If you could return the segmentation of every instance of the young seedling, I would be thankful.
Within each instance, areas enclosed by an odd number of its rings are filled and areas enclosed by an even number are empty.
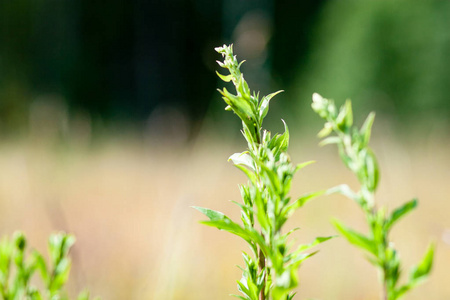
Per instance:
[[[406,284],[400,285],[399,280],[401,273],[401,264],[398,254],[389,238],[389,232],[397,221],[417,206],[417,200],[413,199],[388,214],[385,207],[377,208],[374,197],[378,185],[379,171],[375,156],[368,145],[370,138],[372,125],[375,117],[374,113],[370,113],[360,129],[353,125],[352,105],[349,99],[338,111],[333,101],[324,98],[318,94],[313,94],[312,109],[326,121],[324,128],[317,134],[321,138],[325,138],[321,143],[322,145],[331,144],[337,144],[340,156],[345,165],[356,175],[360,184],[360,191],[354,192],[345,184],[331,190],[341,193],[356,202],[362,209],[369,227],[369,234],[365,235],[347,227],[338,221],[334,221],[335,228],[352,244],[361,249],[368,255],[367,259],[380,270],[381,280],[383,285],[382,300],[393,300],[400,299],[407,292],[428,277],[432,267],[434,252],[434,245],[430,244],[427,251],[420,263],[411,269],[409,279]],[[334,131],[334,136],[327,137]]]
[[[63,289],[69,275],[71,262],[68,256],[69,251],[75,241],[74,236],[63,233],[54,234],[50,236],[48,247],[51,264],[48,268],[42,255],[35,250],[28,256],[26,250],[27,242],[24,234],[20,232],[16,232],[12,240],[6,236],[0,241],[0,295],[2,300],[41,300],[45,299],[60,300],[68,300],[69,298]],[[31,283],[31,281],[36,270],[38,270],[45,287],[43,290],[40,290]],[[77,300],[89,300],[89,293],[85,291],[78,296]]]
[[[250,247],[251,253],[243,252],[245,266],[242,270],[242,278],[238,283],[238,290],[244,295],[232,295],[243,300],[289,300],[294,298],[293,290],[298,284],[298,269],[303,261],[317,252],[304,252],[332,237],[319,237],[309,244],[298,246],[293,252],[288,241],[289,236],[295,229],[286,232],[281,229],[292,213],[307,202],[324,192],[309,193],[293,201],[288,196],[293,175],[311,162],[293,166],[287,153],[289,141],[289,131],[283,120],[286,132],[272,136],[270,132],[262,129],[263,120],[268,112],[270,100],[281,91],[259,98],[259,93],[251,92],[240,70],[241,65],[234,56],[232,46],[225,46],[214,49],[222,55],[225,61],[217,63],[223,68],[228,70],[230,74],[226,75],[217,74],[225,82],[232,82],[236,90],[235,94],[230,92],[225,88],[219,91],[227,105],[225,110],[234,112],[242,121],[242,133],[248,145],[248,149],[241,153],[233,154],[230,159],[236,167],[243,171],[249,180],[248,185],[241,185],[240,190],[242,198],[242,203],[233,202],[241,208],[241,224],[236,223],[222,213],[206,208],[194,207],[210,219],[203,224],[227,231],[244,239]]]

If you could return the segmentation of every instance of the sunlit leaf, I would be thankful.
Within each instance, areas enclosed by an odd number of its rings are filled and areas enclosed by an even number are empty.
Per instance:
[[[364,235],[353,230],[343,225],[343,224],[336,220],[332,221],[339,233],[340,233],[352,244],[364,250],[365,250],[374,255],[377,256],[377,249],[375,244],[373,240],[370,239]]]
[[[417,207],[418,203],[417,199],[414,199],[400,206],[399,208],[395,209],[390,217],[387,221],[386,226],[386,230],[389,230],[392,226],[395,223],[402,217]]]

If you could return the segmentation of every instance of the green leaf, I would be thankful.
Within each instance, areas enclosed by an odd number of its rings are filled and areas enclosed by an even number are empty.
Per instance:
[[[281,274],[276,277],[275,282],[275,286],[273,290],[273,300],[284,300],[284,298],[288,295],[290,291],[298,285],[298,281],[297,268],[289,268],[286,270]],[[291,269],[295,269],[294,271]]]
[[[328,137],[321,141],[319,144],[320,147],[331,144],[337,144],[341,143],[341,141],[339,137],[335,136],[330,136],[332,137]]]
[[[331,124],[327,122],[328,123],[325,123],[324,127],[317,135],[319,138],[323,138],[327,136],[331,133],[333,129]]]
[[[433,263],[434,254],[434,250],[435,248],[434,243],[431,243],[428,248],[424,256],[421,261],[417,266],[413,267],[410,273],[410,282],[414,285],[416,285],[423,281],[429,274],[431,271]]]
[[[431,271],[433,262],[434,252],[434,248],[435,248],[434,244],[430,244],[422,260],[418,266],[413,267],[410,273],[410,277],[408,283],[407,283],[399,288],[394,292],[394,299],[399,299],[403,297],[407,292],[425,280]]]
[[[250,227],[245,229],[220,212],[205,208],[193,206],[194,209],[196,209],[208,217],[211,221],[201,221],[202,224],[209,226],[214,227],[220,230],[224,230],[236,235],[242,238],[250,244],[254,243],[259,245],[266,256],[268,250],[264,240],[262,236],[254,229]]]
[[[47,267],[44,259],[42,255],[38,252],[37,251],[33,251],[32,256],[34,261],[33,263],[35,266],[39,271],[43,280],[46,284],[47,286],[49,283],[49,279],[50,275],[47,269]]]
[[[372,151],[371,152],[369,148],[365,157],[365,163],[367,175],[367,182],[369,191],[374,192],[376,189],[378,184],[379,178],[379,170],[377,162],[375,156]]]
[[[290,264],[298,265],[304,261],[308,258],[312,257],[313,256],[319,252],[318,250],[310,253],[301,253],[294,257],[292,257]]]
[[[402,217],[417,207],[418,203],[417,199],[412,199],[414,200],[409,201],[393,211],[392,215],[390,217],[387,221],[385,226],[388,231],[393,225],[395,223]]]
[[[238,285],[238,289],[247,296],[248,296],[249,299],[254,300],[258,300],[258,290],[256,284],[251,281],[250,278],[242,277],[243,278],[239,281],[237,281]]]
[[[294,251],[299,253],[307,250],[322,243],[338,236],[334,235],[336,236],[319,237],[315,238],[314,241],[308,244],[302,245],[300,245],[296,251]]]
[[[62,287],[66,282],[68,278],[70,272],[71,264],[70,260],[66,257],[62,259],[61,258],[60,262],[53,271],[54,272],[51,273],[55,275],[51,281],[49,286],[49,290],[52,292],[56,292],[62,288]]]
[[[254,184],[256,184],[257,180],[257,178],[255,174],[250,170],[242,165],[234,165],[238,168],[245,173],[249,180]]]
[[[83,291],[78,295],[77,300],[89,300],[90,296],[89,292],[85,290],[86,291]]]
[[[237,83],[236,88],[236,89],[242,98],[246,100],[244,101],[251,102],[251,93],[247,83],[244,79],[244,78],[243,74],[241,74]]]
[[[255,170],[253,158],[248,154],[248,151],[247,151],[240,153],[236,153],[231,156],[230,156],[228,160],[230,160],[236,165],[242,165],[247,167],[253,171]]]
[[[270,224],[266,209],[265,210],[264,200],[261,196],[260,192],[258,191],[257,191],[254,200],[255,198],[256,212],[256,216],[260,224],[262,229],[266,232],[268,232],[270,228]]]
[[[264,172],[265,175],[267,175],[268,180],[267,184],[270,184],[275,192],[275,193],[279,194],[281,191],[281,184],[276,172],[275,172],[267,167],[266,165],[261,162],[258,162],[258,164]]]
[[[259,115],[261,122],[267,114],[269,109],[269,103],[272,98],[276,95],[282,92],[285,92],[282,90],[278,90],[280,91],[275,92],[263,97],[259,105]]]
[[[250,120],[255,120],[255,118],[253,110],[251,105],[250,102],[245,99],[232,94],[228,92],[226,88],[222,88],[224,89],[219,91],[223,96],[224,101],[230,106],[233,110],[241,119],[243,121],[247,124],[251,124]]]
[[[226,82],[230,82],[232,80],[233,76],[231,74],[229,75],[223,75],[216,71],[216,73],[220,79]]]
[[[48,242],[48,246],[52,263],[54,266],[58,266],[59,261],[67,255],[71,247],[75,242],[75,237],[71,235],[68,235],[62,232],[51,235]]]
[[[295,173],[300,170],[311,164],[315,163],[317,161],[306,161],[308,162],[301,163],[296,165],[296,167],[294,173]]]
[[[25,250],[26,244],[26,240],[25,235],[21,232],[15,232],[14,235],[13,239],[15,244],[16,248],[17,249],[22,252]]]
[[[312,192],[302,196],[295,201],[289,205],[285,206],[282,210],[280,215],[288,217],[292,215],[295,211],[296,210],[304,205],[311,200],[325,193],[325,191],[320,191],[316,192]]]
[[[282,118],[282,123],[283,121],[285,131],[284,132],[281,136],[280,138],[279,147],[281,151],[281,152],[285,152],[287,149],[289,145],[289,130],[287,125],[285,121]]]
[[[341,106],[339,110],[339,113],[336,120],[336,123],[340,131],[345,132],[347,128],[346,125],[346,111],[345,106]]]
[[[292,300],[293,298],[297,293],[293,293],[292,295],[288,295],[286,300]]]
[[[335,219],[333,222],[332,222],[340,234],[341,234],[352,244],[364,250],[365,250],[374,255],[377,256],[377,250],[376,245],[373,240],[370,239],[362,234],[355,231],[347,227]]]
[[[372,126],[375,118],[375,113],[373,112],[371,112],[366,119],[362,126],[360,130],[360,133],[363,137],[363,147],[368,145],[368,144],[370,140]]]
[[[251,299],[247,297],[248,298],[244,298],[243,296],[232,294],[229,295],[232,296],[242,300],[251,300]]]

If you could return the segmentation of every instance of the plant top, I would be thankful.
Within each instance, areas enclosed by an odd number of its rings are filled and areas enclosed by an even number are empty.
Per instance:
[[[222,213],[210,209],[195,207],[210,219],[201,223],[235,234],[245,240],[251,249],[251,254],[243,252],[245,267],[241,268],[243,273],[242,279],[238,281],[238,288],[242,295],[233,295],[240,299],[251,300],[288,300],[293,299],[294,295],[293,291],[299,283],[298,270],[303,261],[317,252],[304,252],[332,237],[318,237],[309,244],[299,246],[293,249],[288,241],[289,235],[298,228],[291,229],[286,232],[282,230],[285,223],[292,214],[310,200],[324,192],[322,191],[308,194],[291,201],[289,194],[292,178],[296,172],[312,162],[308,162],[294,166],[291,161],[287,151],[289,144],[289,133],[287,125],[283,121],[286,131],[282,134],[276,134],[272,136],[271,132],[262,128],[263,121],[268,112],[270,100],[281,91],[276,92],[260,98],[258,93],[251,91],[240,70],[242,62],[238,63],[232,47],[226,45],[214,49],[223,56],[223,62],[217,61],[220,66],[229,71],[228,75],[217,74],[224,82],[232,82],[235,88],[235,93],[231,93],[225,88],[219,91],[227,105],[225,110],[232,111],[241,119],[243,128],[242,133],[248,145],[248,149],[240,153],[233,154],[230,158],[234,165],[245,173],[249,180],[247,185],[239,185],[242,198],[242,203],[235,202],[241,209],[241,224],[233,221]]]

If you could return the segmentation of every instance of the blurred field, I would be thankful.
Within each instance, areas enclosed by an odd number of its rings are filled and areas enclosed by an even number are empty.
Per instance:
[[[47,237],[53,230],[65,230],[76,234],[77,242],[72,254],[74,261],[70,289],[73,294],[85,286],[104,299],[208,300],[215,299],[232,299],[228,294],[237,293],[235,281],[240,278],[240,271],[234,266],[242,263],[240,251],[247,248],[237,237],[197,224],[203,217],[188,206],[204,206],[223,211],[235,219],[239,218],[239,209],[228,200],[239,200],[237,184],[245,181],[244,176],[227,161],[228,156],[246,146],[229,138],[212,138],[206,133],[189,145],[157,139],[144,140],[132,137],[110,138],[95,146],[75,142],[62,145],[37,138],[0,143],[0,226],[2,234],[10,234],[16,229],[22,229],[29,235],[31,244],[43,251]],[[430,240],[436,240],[438,245],[435,268],[429,281],[412,292],[406,299],[417,299],[450,300],[450,287],[447,283],[450,266],[450,158],[448,154],[449,142],[430,136],[411,142],[406,140],[399,142],[387,131],[379,129],[372,145],[380,161],[382,176],[378,199],[392,208],[416,196],[420,199],[420,208],[401,221],[392,235],[407,269],[420,258]],[[319,254],[305,263],[300,270],[301,284],[297,299],[350,300],[378,299],[377,274],[361,254],[340,238],[324,244]],[[292,196],[346,182],[356,183],[352,175],[341,164],[333,147],[319,148],[316,139],[308,139],[291,145],[290,154],[295,163],[315,159],[317,163],[300,172],[294,182]],[[335,234],[329,219],[336,217],[355,227],[365,230],[364,221],[357,207],[349,200],[336,196],[317,199],[295,215],[287,227],[302,227],[295,237],[298,242],[307,242],[315,236]],[[298,140],[300,134],[291,128],[292,140]]]

